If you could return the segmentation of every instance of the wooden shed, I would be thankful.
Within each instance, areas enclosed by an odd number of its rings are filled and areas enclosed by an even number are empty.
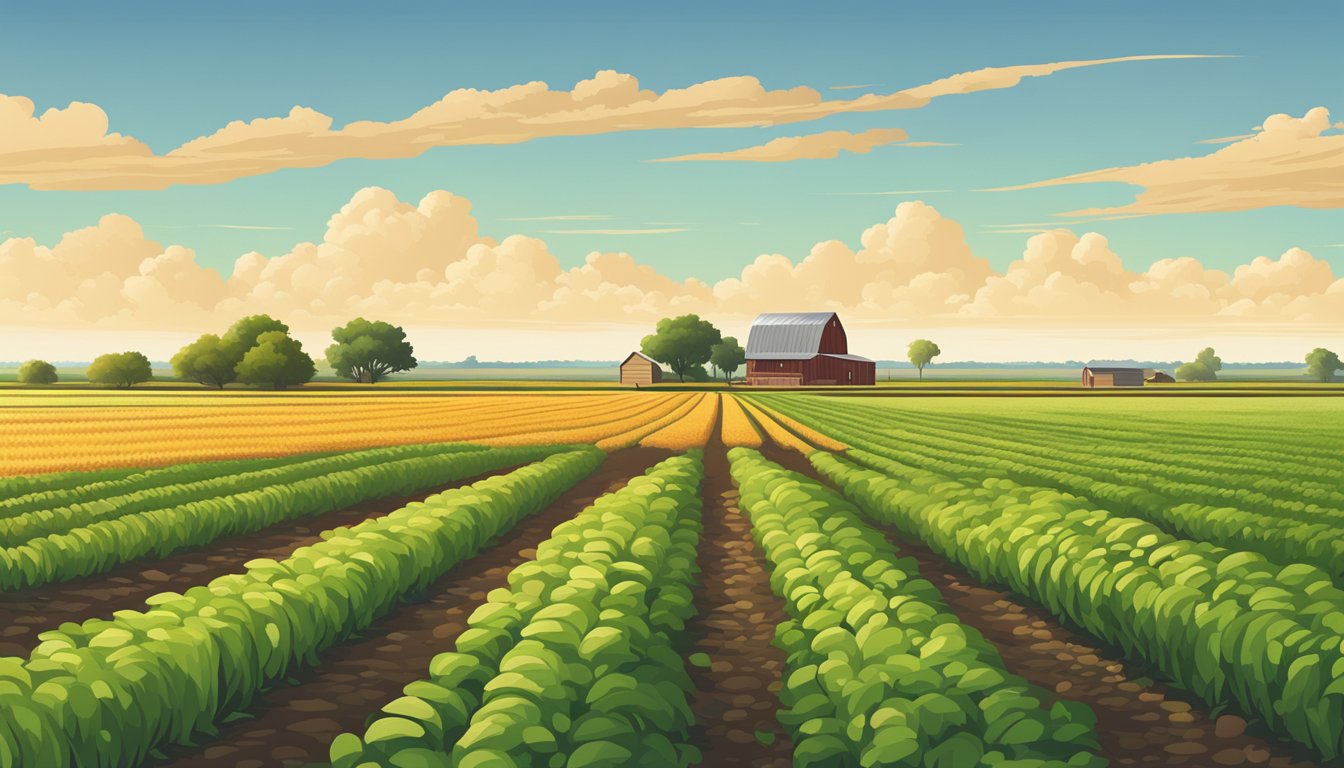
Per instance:
[[[638,386],[652,384],[661,382],[663,373],[661,366],[657,362],[640,352],[636,351],[631,353],[620,365],[619,379],[621,384]]]
[[[848,352],[846,333],[837,315],[831,312],[808,313],[769,313],[758,315],[751,328],[746,349],[747,364],[746,384],[756,386],[865,385],[875,385],[875,362]]]
[[[1082,371],[1081,383],[1084,388],[1136,387],[1143,387],[1145,381],[1144,370],[1139,368],[1095,367],[1085,366]]]

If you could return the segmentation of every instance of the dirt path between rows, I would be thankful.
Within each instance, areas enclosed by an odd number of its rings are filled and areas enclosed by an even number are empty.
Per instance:
[[[704,506],[704,527],[699,552],[700,580],[694,596],[697,612],[686,628],[693,642],[687,654],[705,653],[712,664],[707,668],[688,665],[696,690],[690,703],[698,722],[691,739],[704,755],[704,765],[786,768],[792,764],[792,744],[775,717],[780,706],[777,695],[786,659],[784,652],[772,645],[776,625],[788,618],[781,600],[772,592],[765,557],[752,537],[750,521],[737,509],[738,493],[730,477],[725,446],[717,442],[705,448],[705,479],[701,489]]]
[[[1006,669],[1062,699],[1085,703],[1097,716],[1101,753],[1115,765],[1153,765],[1207,768],[1214,766],[1268,765],[1272,768],[1312,768],[1317,765],[1303,747],[1263,734],[1247,733],[1247,721],[1233,713],[1212,713],[1201,701],[1155,679],[1160,673],[1099,643],[1089,635],[1063,625],[1043,607],[1010,592],[982,584],[964,570],[919,543],[886,531],[889,540],[906,556],[916,560],[921,575],[939,590],[947,604],[962,622],[978,631],[1001,653]],[[763,451],[774,462],[828,485],[799,453],[776,448]]]
[[[469,616],[492,589],[507,586],[507,575],[513,568],[535,555],[535,547],[547,538],[554,527],[576,515],[600,495],[615,489],[672,453],[661,449],[632,448],[613,453],[598,470],[565,493],[546,509],[519,524],[478,555],[452,569],[433,584],[417,602],[403,604],[359,636],[324,653],[316,666],[301,673],[293,684],[278,687],[265,694],[251,710],[251,717],[221,726],[218,737],[198,747],[171,747],[159,764],[182,768],[253,768],[327,763],[329,742],[342,732],[363,732],[367,717],[401,694],[404,685],[427,676],[429,661],[438,653],[452,649]]]
[[[383,516],[408,504],[451,489],[465,486],[494,475],[505,474],[517,467],[506,467],[445,485],[425,493],[372,500],[320,515],[283,522],[253,533],[228,537],[202,546],[183,550],[162,559],[141,559],[104,573],[26,590],[0,593],[0,656],[27,656],[38,643],[38,634],[68,622],[78,622],[97,617],[109,618],[118,610],[143,608],[146,598],[169,590],[183,592],[190,587],[205,584],[217,577],[242,571],[244,563],[257,558],[285,559],[297,548],[318,542],[322,531]]]

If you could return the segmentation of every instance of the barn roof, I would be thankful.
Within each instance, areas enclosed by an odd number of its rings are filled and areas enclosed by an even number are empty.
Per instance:
[[[775,360],[810,359],[818,354],[823,333],[827,324],[836,315],[831,312],[814,312],[810,313],[765,313],[758,316],[750,329],[746,351],[747,359],[770,359]]]

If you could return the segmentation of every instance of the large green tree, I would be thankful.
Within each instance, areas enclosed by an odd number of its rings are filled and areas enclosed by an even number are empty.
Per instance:
[[[101,355],[95,359],[86,371],[86,376],[90,383],[113,386],[119,388],[129,388],[138,383],[149,381],[152,377],[150,362],[146,356],[139,352],[130,351],[122,353],[113,353]]]
[[[316,371],[312,358],[303,352],[301,343],[281,331],[268,331],[257,336],[255,345],[246,352],[236,369],[237,378],[241,383],[268,386],[279,389],[306,383],[312,379]]]
[[[374,383],[390,374],[411,369],[417,365],[412,346],[406,340],[406,333],[402,328],[380,321],[369,321],[363,318],[357,318],[331,332],[336,343],[326,349],[326,359],[338,376],[359,382]]]
[[[1323,382],[1333,381],[1335,371],[1339,370],[1344,367],[1338,354],[1325,348],[1315,348],[1306,357],[1308,374]]]
[[[58,375],[55,367],[47,361],[39,360],[29,360],[20,366],[17,373],[18,382],[24,384],[50,385],[57,382]]]
[[[655,333],[644,338],[641,343],[641,350],[645,355],[666,365],[684,382],[687,375],[710,361],[713,347],[722,340],[721,332],[711,324],[693,313],[673,318],[664,318],[657,323]]]
[[[908,346],[908,358],[910,363],[916,366],[919,372],[919,378],[922,382],[922,372],[924,367],[931,362],[933,358],[941,354],[941,350],[936,343],[926,339],[918,339],[911,342]]]
[[[1217,371],[1222,368],[1222,362],[1212,347],[1206,347],[1197,354],[1195,360],[1185,363],[1178,367],[1175,374],[1177,379],[1184,381],[1198,381],[1202,382],[1215,381],[1217,377]]]
[[[239,350],[237,345],[227,342],[218,335],[205,334],[192,343],[185,346],[171,358],[170,362],[176,376],[204,385],[222,389],[228,384],[236,380],[236,368],[246,350]]]

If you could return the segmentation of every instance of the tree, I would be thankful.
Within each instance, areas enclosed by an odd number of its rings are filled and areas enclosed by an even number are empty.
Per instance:
[[[1212,347],[1206,347],[1198,353],[1194,361],[1185,363],[1176,369],[1176,379],[1184,381],[1199,381],[1204,382],[1216,380],[1216,372],[1222,368],[1222,362]]]
[[[244,317],[235,322],[222,337],[222,341],[228,348],[233,356],[235,366],[242,360],[243,356],[255,346],[262,334],[277,331],[288,335],[289,328],[286,324],[263,314]]]
[[[148,381],[153,377],[150,363],[146,356],[138,352],[130,352],[105,354],[96,358],[86,371],[86,377],[91,383],[114,386],[118,388],[129,388],[138,383]]]
[[[313,359],[303,352],[301,343],[281,331],[268,331],[259,335],[254,346],[246,352],[236,369],[237,380],[245,384],[268,385],[276,389],[283,389],[288,386],[303,384],[311,380],[316,371]]]
[[[1336,353],[1324,348],[1315,348],[1306,357],[1307,368],[1309,375],[1323,382],[1333,381],[1335,371],[1344,368],[1344,364]]]
[[[710,361],[713,347],[722,340],[720,330],[692,313],[674,318],[664,318],[657,323],[655,334],[647,336],[641,341],[641,351],[651,358],[667,365],[684,383],[686,375],[692,373],[693,369]]]
[[[182,348],[170,361],[176,376],[205,385],[222,389],[226,385],[236,380],[236,368],[246,350],[238,354],[236,346],[213,334],[205,334],[192,343]]]
[[[908,347],[908,360],[919,369],[919,378],[922,382],[922,372],[924,367],[931,362],[933,358],[941,354],[941,350],[934,342],[924,339],[918,339],[911,342]]]
[[[331,332],[336,343],[326,349],[326,359],[338,376],[372,384],[389,374],[411,369],[417,366],[412,345],[405,341],[406,335],[403,329],[381,321],[368,321],[363,318],[357,318]]]
[[[745,351],[734,337],[723,337],[721,341],[711,348],[710,363],[723,374],[727,383],[731,387],[731,378],[733,373],[746,362],[746,355]]]
[[[30,384],[49,385],[57,382],[58,378],[57,372],[54,366],[48,362],[41,360],[31,360],[24,363],[19,367],[17,377],[19,383]]]

